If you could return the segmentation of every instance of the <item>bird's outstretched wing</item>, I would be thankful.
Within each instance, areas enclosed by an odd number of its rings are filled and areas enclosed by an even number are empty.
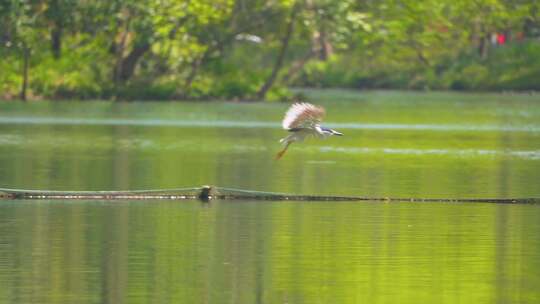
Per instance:
[[[323,107],[314,105],[309,103],[294,103],[288,110],[286,113],[282,123],[283,128],[287,130],[295,128],[312,128],[315,124],[319,124],[322,120],[325,114],[325,110]]]

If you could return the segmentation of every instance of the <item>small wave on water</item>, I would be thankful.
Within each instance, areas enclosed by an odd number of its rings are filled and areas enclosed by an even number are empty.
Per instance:
[[[540,150],[480,149],[455,149],[433,148],[422,149],[420,148],[399,148],[379,147],[377,148],[365,147],[313,146],[307,145],[302,146],[295,146],[295,149],[306,150],[311,150],[315,149],[319,152],[324,153],[365,154],[410,155],[422,156],[429,155],[436,155],[460,157],[509,157],[528,160],[540,160]],[[238,143],[232,146],[227,145],[206,147],[199,144],[198,142],[187,139],[179,141],[163,143],[147,138],[123,138],[113,142],[116,146],[128,149],[145,149],[195,151],[199,151],[207,149],[214,151],[228,151],[244,153],[248,152],[267,151],[269,148],[278,150],[281,146],[252,145],[242,144]],[[0,146],[24,146],[28,145],[37,146],[53,146],[57,147],[72,146],[77,146],[81,147],[90,146],[95,147],[111,145],[111,139],[105,136],[94,138],[90,143],[86,138],[70,137],[48,137],[41,139],[29,138],[22,134],[0,134]],[[306,163],[315,164],[330,164],[330,161],[311,160]]]
[[[5,145],[19,145],[23,143],[24,142],[24,138],[22,136],[11,134],[0,134],[0,145],[4,146]]]
[[[306,161],[306,164],[321,165],[332,165],[337,163],[336,161],[324,160],[310,160]]]
[[[0,124],[8,125],[13,124],[34,125],[38,124],[53,125],[92,125],[115,126],[138,126],[161,127],[191,127],[210,128],[214,127],[225,128],[280,128],[279,122],[243,121],[213,120],[178,120],[156,119],[128,119],[106,118],[95,119],[91,118],[78,118],[34,117],[26,116],[12,117],[0,116]],[[328,123],[328,127],[340,129],[381,130],[407,130],[430,131],[469,131],[476,132],[488,131],[511,132],[540,132],[540,125],[524,125],[520,126],[506,125],[469,125],[447,124],[398,124],[376,123]]]
[[[346,147],[340,147],[324,146],[319,148],[319,152],[334,152],[356,154],[383,154],[406,155],[416,155],[420,156],[425,155],[440,155],[460,157],[473,157],[482,156],[505,157],[511,157],[530,160],[540,160],[540,150],[523,151],[507,150],[497,150],[475,149],[424,149],[402,148],[368,148]]]

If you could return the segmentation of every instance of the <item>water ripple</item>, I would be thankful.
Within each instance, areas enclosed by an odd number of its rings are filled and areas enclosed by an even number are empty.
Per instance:
[[[128,119],[106,118],[95,119],[91,118],[66,118],[44,117],[27,117],[25,116],[13,117],[0,116],[0,124],[49,125],[92,125],[115,126],[145,126],[190,127],[211,128],[215,127],[224,128],[280,128],[280,122],[242,121],[230,121],[224,120],[210,121],[178,120],[154,119]],[[376,123],[328,123],[328,127],[343,129],[380,130],[407,130],[430,131],[482,131],[517,132],[540,132],[540,126],[536,125],[523,125],[519,126],[507,125],[469,125],[447,124],[398,124]]]
[[[369,148],[365,147],[361,148],[357,147],[340,147],[324,146],[319,148],[319,152],[335,152],[355,154],[385,154],[408,155],[444,155],[460,157],[488,156],[501,157],[512,157],[531,160],[540,160],[540,150],[521,151],[511,150],[497,150],[475,149],[423,149],[401,148]]]

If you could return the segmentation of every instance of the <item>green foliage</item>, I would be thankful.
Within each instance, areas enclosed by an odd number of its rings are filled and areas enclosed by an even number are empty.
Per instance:
[[[539,61],[540,5],[534,2],[514,2],[499,0],[483,0],[477,1],[455,0],[401,1],[391,0],[358,2],[350,0],[276,1],[220,0],[172,1],[141,0],[93,1],[44,0],[32,1],[6,0],[0,8],[0,69],[0,98],[17,98],[23,78],[24,57],[28,58],[29,97],[36,98],[197,99],[255,99],[263,85],[271,81],[266,100],[291,99],[290,86],[371,88],[483,90],[525,90],[538,89]],[[495,47],[489,42],[490,34],[497,33],[511,33],[512,40],[503,46]],[[280,63],[280,51],[285,43],[287,25],[291,19],[293,32],[286,40],[288,47]]]

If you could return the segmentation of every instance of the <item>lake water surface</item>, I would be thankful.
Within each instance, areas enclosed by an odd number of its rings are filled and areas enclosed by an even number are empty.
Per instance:
[[[0,201],[0,303],[487,303],[536,303],[540,302],[540,205],[345,202],[337,203],[319,202],[183,201]],[[114,190],[180,188],[210,184],[226,187],[303,194],[351,195],[381,197],[468,198],[540,197],[540,97],[518,95],[379,92],[309,92],[308,98],[327,107],[327,124],[346,136],[294,144],[280,162],[273,159],[286,132],[279,129],[286,103],[156,103],[64,102],[0,103],[0,188],[64,190]]]

